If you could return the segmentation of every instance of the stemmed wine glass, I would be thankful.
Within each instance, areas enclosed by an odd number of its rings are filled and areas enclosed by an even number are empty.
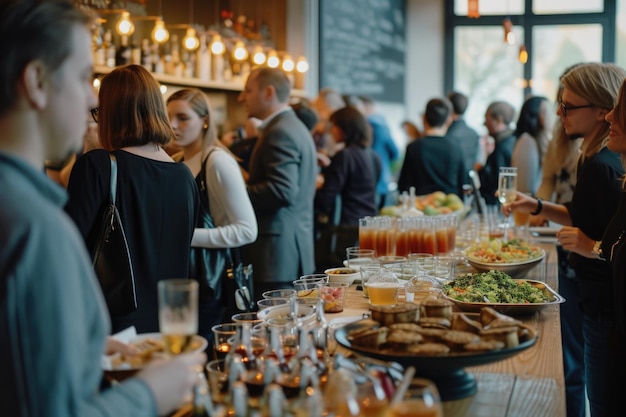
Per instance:
[[[499,173],[498,190],[498,200],[502,205],[514,202],[516,198],[517,184],[517,168],[513,167],[500,167]],[[504,232],[503,240],[508,242],[508,235],[509,215],[505,213]]]

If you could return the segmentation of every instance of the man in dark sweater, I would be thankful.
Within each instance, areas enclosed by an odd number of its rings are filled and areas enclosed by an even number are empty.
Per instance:
[[[452,193],[462,196],[462,186],[466,177],[464,161],[462,152],[458,144],[446,136],[452,110],[452,106],[449,100],[445,98],[433,98],[427,104],[423,119],[425,137],[408,144],[398,183],[399,191],[406,191],[413,185],[416,189],[416,195],[428,194],[437,191],[442,191],[446,193]]]

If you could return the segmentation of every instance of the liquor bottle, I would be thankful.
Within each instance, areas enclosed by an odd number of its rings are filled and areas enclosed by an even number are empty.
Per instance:
[[[172,75],[174,74],[174,69],[172,61],[171,46],[176,39],[177,43],[177,35],[171,35],[169,42],[163,43],[163,52],[162,57],[163,63],[164,73]]]
[[[141,59],[142,57],[142,53],[141,49],[139,45],[135,40],[135,38],[131,37],[130,58],[130,63],[133,64],[137,65],[141,65],[142,61]]]
[[[105,65],[109,67],[115,67],[115,57],[116,55],[115,46],[112,42],[112,35],[110,30],[107,30],[104,35],[103,46],[105,53]]]
[[[165,70],[165,64],[164,59],[160,54],[160,49],[158,44],[154,43],[152,47],[152,64],[154,69],[154,73],[159,74],[163,74]]]
[[[196,56],[196,77],[202,80],[209,81],[211,77],[211,56],[210,52],[208,48],[206,37],[205,35],[200,35],[200,46],[197,51]]]
[[[180,52],[180,47],[177,35],[171,35],[171,46],[170,44],[171,51],[171,74],[179,77],[183,77],[183,67]],[[167,67],[166,70],[167,73]]]
[[[150,46],[149,39],[145,38],[142,40],[141,55],[141,64],[145,69],[149,71],[153,71],[152,56]]]
[[[223,79],[226,83],[232,81],[233,77],[233,72],[231,66],[230,61],[231,60],[226,58],[224,61]]]
[[[102,33],[102,27],[99,25],[97,25],[93,32],[92,39],[92,44],[94,56],[94,64],[97,66],[103,66],[106,64],[105,51],[103,44]]]
[[[117,50],[115,56],[115,66],[120,66],[127,65],[130,61],[130,50],[128,46],[128,39],[127,35],[121,35],[120,45]]]
[[[184,69],[183,70],[183,76],[186,78],[194,78],[195,74],[195,54],[185,51],[183,54],[183,58],[182,60]]]

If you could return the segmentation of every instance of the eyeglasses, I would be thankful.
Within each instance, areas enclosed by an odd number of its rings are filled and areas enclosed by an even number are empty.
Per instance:
[[[563,116],[567,116],[568,111],[573,110],[585,108],[591,108],[596,107],[596,106],[592,104],[576,106],[571,106],[567,105],[564,103],[560,103],[560,106]]]
[[[99,110],[98,108],[94,108],[90,110],[91,115],[95,123],[98,123],[98,118]]]

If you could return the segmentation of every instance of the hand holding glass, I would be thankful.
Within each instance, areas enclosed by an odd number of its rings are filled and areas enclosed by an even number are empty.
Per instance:
[[[198,332],[198,282],[193,280],[184,279],[160,280],[158,286],[159,326],[165,345],[166,351],[171,354],[176,355],[185,351],[191,343],[193,336]]]
[[[515,201],[517,188],[517,168],[513,167],[501,167],[499,171],[498,192],[498,199],[501,204],[509,204]],[[506,213],[504,228],[504,241],[508,240],[508,227],[509,217]]]

